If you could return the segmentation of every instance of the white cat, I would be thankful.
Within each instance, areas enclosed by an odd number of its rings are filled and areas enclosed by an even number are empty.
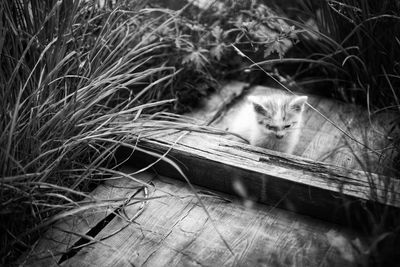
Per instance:
[[[293,154],[295,147],[298,143],[302,125],[302,116],[305,104],[307,100],[308,96],[297,96],[280,93],[276,93],[268,96],[249,96],[245,104],[240,108],[230,124],[229,131],[238,134],[249,141],[250,144],[286,153]]]

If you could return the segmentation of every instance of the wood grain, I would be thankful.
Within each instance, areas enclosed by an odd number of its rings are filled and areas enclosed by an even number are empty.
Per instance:
[[[347,138],[342,137],[342,149],[345,153],[354,155],[354,158],[361,168],[373,173],[380,173],[389,175],[393,175],[397,172],[391,172],[391,168],[397,167],[393,161],[396,155],[395,152],[395,148],[389,137],[391,135],[390,130],[394,118],[394,114],[387,112],[369,116],[364,110],[353,111],[357,119],[352,122],[348,130],[355,138],[365,144],[368,148],[359,145]]]
[[[276,205],[294,211],[330,221],[341,223],[351,222],[354,218],[347,217],[349,209],[357,214],[363,210],[362,205],[378,203],[396,208],[400,208],[400,190],[399,181],[375,174],[367,175],[361,171],[347,169],[303,158],[276,152],[200,133],[189,133],[176,144],[178,135],[168,135],[161,139],[143,141],[141,145],[147,149],[161,152],[170,149],[169,156],[175,160],[193,183],[230,194],[237,194],[233,185],[237,179],[247,191],[247,195],[269,205]],[[168,164],[157,164],[160,172],[171,177],[182,179],[181,175]],[[134,158],[141,158],[144,164],[155,161],[143,155]]]
[[[335,161],[332,155],[339,149],[341,137],[344,135],[337,127],[339,127],[347,131],[349,122],[354,120],[354,114],[352,108],[349,106],[335,101],[323,99],[315,108],[324,115],[328,117],[335,125],[329,122],[316,112],[312,110],[314,117],[319,116],[319,120],[310,119],[305,126],[306,129],[312,128],[315,131],[312,134],[313,138],[309,144],[305,147],[301,156],[315,160],[327,162],[344,167],[339,161]]]
[[[309,95],[308,103],[317,110],[307,107],[303,115],[304,125],[299,142],[293,154],[310,159],[328,163],[351,169],[366,170],[376,173],[389,174],[385,169],[393,167],[392,159],[394,158],[393,150],[387,137],[393,118],[386,112],[371,116],[365,108],[313,95]],[[222,130],[227,130],[248,95],[267,95],[282,91],[275,88],[255,86],[247,90],[242,89],[248,84],[233,82],[224,87],[221,94],[213,95],[206,101],[201,109],[186,115],[205,120],[216,114],[219,109],[223,108],[224,110],[219,119],[211,125]],[[240,99],[225,109],[228,103],[243,93]],[[326,120],[323,116],[329,118],[333,123]],[[346,132],[345,135],[339,128]],[[240,140],[230,137],[234,140]]]
[[[144,173],[135,177],[153,185],[149,187],[151,194],[146,200],[146,208],[132,223],[117,215],[92,238],[98,242],[83,247],[71,258],[61,263],[62,266],[252,266],[353,266],[358,258],[353,246],[362,242],[363,237],[334,223],[360,225],[367,217],[364,207],[377,206],[399,213],[400,205],[400,185],[398,180],[373,173],[368,175],[359,169],[378,170],[379,159],[346,137],[335,127],[316,112],[309,109],[305,113],[305,127],[296,153],[305,157],[284,154],[229,140],[225,136],[176,130],[149,124],[140,126],[153,128],[152,133],[140,140],[139,147],[159,153],[169,150],[168,158],[173,159],[192,183],[231,195],[226,195],[196,187],[211,217],[207,215],[197,199],[185,183],[162,176]],[[139,192],[140,183],[125,178],[112,180],[101,186],[91,193],[91,197],[104,200],[120,199],[112,204],[84,211],[55,224],[27,255],[21,259],[21,264],[31,266],[58,266],[62,256],[110,214],[115,212],[128,199],[132,201],[123,207],[124,215],[131,217],[137,213],[144,201],[143,197],[129,198]],[[385,137],[389,127],[390,115],[380,114],[369,119],[366,112],[356,107],[310,95],[308,102],[359,141],[364,138],[367,145],[378,149],[389,145]],[[202,108],[190,114],[201,126],[211,122],[213,127],[225,129],[235,109],[243,99],[243,93],[257,93],[274,92],[274,88],[256,87],[246,92],[244,83],[232,83],[225,87],[222,94],[211,97]],[[182,179],[181,174],[168,163],[161,161],[154,166],[154,170],[169,177]],[[135,150],[133,163],[138,167],[153,163],[156,158]],[[231,253],[210,221],[215,221],[216,227],[232,250]],[[129,148],[125,155],[132,155]],[[387,161],[393,157],[387,153]],[[239,99],[238,103],[229,104]]]
[[[95,244],[84,248],[74,257],[65,262],[62,266],[353,266],[358,256],[352,247],[354,239],[362,242],[362,237],[352,234],[338,226],[271,207],[254,203],[251,207],[244,207],[240,200],[228,195],[216,195],[196,186],[196,189],[211,217],[208,217],[198,200],[186,184],[161,176],[153,181],[155,189],[151,191],[150,198],[144,212],[132,223],[120,233],[105,240],[106,246]],[[116,218],[99,233],[98,239],[125,226],[125,222]],[[133,206],[126,209],[128,215],[134,214],[135,210]],[[231,253],[222,240],[221,235],[233,251]],[[212,224],[212,219],[221,236],[219,236]]]
[[[227,106],[236,100],[236,98],[240,98],[248,84],[246,83],[236,81],[232,81],[224,85],[221,90],[217,93],[211,95],[207,98],[203,99],[200,107],[196,109],[187,115],[196,119],[201,120],[206,123],[214,122],[213,125],[218,125],[218,120],[226,116],[225,114],[231,107]]]
[[[59,262],[62,256],[69,251],[78,240],[79,240],[98,224],[102,220],[112,213],[122,204],[133,195],[137,193],[142,185],[139,183],[127,178],[119,178],[110,180],[99,186],[89,195],[99,202],[106,201],[110,204],[104,206],[94,207],[68,217],[51,225],[42,237],[35,244],[26,255],[21,256],[19,264],[22,266],[59,266]],[[148,183],[155,176],[148,173],[142,173],[134,176],[144,182]],[[124,169],[126,173],[129,173],[128,169]]]

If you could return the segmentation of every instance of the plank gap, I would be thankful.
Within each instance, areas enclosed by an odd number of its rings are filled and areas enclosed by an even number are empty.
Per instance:
[[[126,204],[126,203],[125,203],[119,206],[113,211],[100,221],[85,234],[85,236],[93,237],[93,238],[97,236],[116,216],[122,212],[123,208],[125,208]],[[58,264],[60,264],[69,259],[73,257],[87,244],[91,241],[90,239],[83,237],[82,237],[77,241],[64,253],[63,254],[58,262]],[[140,187],[129,199],[135,198],[134,197],[136,196],[144,190],[144,187]]]
[[[62,255],[59,261],[58,260],[58,264],[60,264],[69,259],[73,257],[87,244],[91,241],[90,239],[83,237],[82,237],[77,241],[64,253]],[[115,212],[121,208],[122,207],[118,207],[114,212],[112,212],[103,219],[101,220],[92,228],[84,235],[86,236],[93,237],[93,238],[113,220],[116,216]]]

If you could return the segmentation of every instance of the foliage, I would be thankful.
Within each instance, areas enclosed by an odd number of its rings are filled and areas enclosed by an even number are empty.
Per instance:
[[[298,30],[298,43],[281,62],[280,71],[289,74],[291,80],[295,81],[300,85],[313,87],[316,93],[327,93],[345,101],[361,104],[368,108],[369,115],[373,116],[373,112],[388,111],[393,113],[392,129],[385,137],[391,140],[397,155],[389,165],[385,167],[389,170],[398,168],[390,172],[398,177],[399,171],[400,138],[399,133],[400,104],[399,100],[400,92],[400,15],[400,3],[396,1],[380,1],[326,0],[322,1],[303,0],[298,1],[300,9],[296,17],[285,20]],[[398,225],[400,218],[398,212],[392,208],[375,205],[367,205],[364,210],[368,213],[368,220],[357,227],[365,229],[368,237],[367,248],[359,253],[364,259],[359,263],[368,266],[391,266],[398,263],[398,251],[400,244],[400,229]],[[365,173],[371,186],[371,194],[374,194],[376,181],[366,167]],[[270,64],[269,59],[258,64]],[[387,188],[391,190],[391,184],[386,184]],[[385,180],[385,176],[379,178]]]
[[[55,220],[54,214],[66,211],[73,213],[77,206],[87,204],[81,201],[95,185],[112,173],[117,164],[113,154],[119,146],[128,146],[155,130],[144,127],[140,120],[152,121],[160,127],[169,127],[165,121],[175,120],[178,128],[180,123],[186,128],[185,119],[162,112],[166,110],[182,112],[192,107],[211,91],[218,89],[220,80],[231,77],[247,79],[246,73],[254,74],[246,61],[233,49],[233,44],[255,61],[262,59],[270,66],[282,62],[303,62],[293,79],[311,75],[332,84],[333,91],[342,98],[373,99],[373,104],[398,107],[399,57],[398,22],[399,5],[363,2],[361,8],[349,0],[344,2],[330,1],[318,5],[319,12],[314,12],[314,3],[303,1],[303,6],[316,23],[317,28],[298,21],[281,18],[269,8],[255,1],[212,1],[209,6],[181,5],[175,10],[167,9],[163,1],[106,1],[103,7],[96,2],[71,0],[29,1],[0,1],[0,167],[1,177],[0,200],[0,247],[1,263],[7,263],[27,248],[46,226]],[[289,49],[299,40],[306,58],[287,58]],[[96,199],[88,204],[97,205]]]
[[[58,0],[44,1],[0,1],[0,61],[0,164],[1,179],[0,198],[0,252],[2,264],[8,263],[24,251],[43,229],[57,218],[61,219],[85,204],[102,205],[86,195],[96,184],[111,174],[117,165],[114,154],[118,147],[135,143],[139,137],[151,134],[152,130],[141,126],[140,120],[155,121],[162,127],[169,127],[163,120],[176,120],[175,128],[185,119],[156,112],[164,110],[183,111],[196,103],[200,97],[217,88],[219,79],[242,70],[242,62],[229,44],[233,42],[242,47],[256,47],[267,56],[276,52],[282,57],[285,52],[284,46],[291,42],[290,28],[282,30],[266,8],[250,9],[246,1],[229,1],[218,9],[202,9],[191,4],[174,11],[155,4],[149,5],[148,1],[105,1],[104,7],[95,1]]]
[[[220,86],[215,86],[217,81],[232,78],[244,80],[249,79],[248,74],[242,70],[248,70],[249,63],[238,55],[231,45],[234,44],[251,57],[261,59],[283,57],[296,40],[296,31],[285,22],[277,17],[275,12],[258,1],[236,1],[227,0],[223,1],[206,1],[202,4],[185,6],[181,17],[177,22],[176,27],[179,31],[171,34],[176,41],[170,45],[177,51],[175,64],[183,68],[182,75],[189,75],[193,79],[197,80],[196,85],[200,88],[199,97],[207,94],[207,88],[214,90]],[[156,1],[160,6],[171,5],[168,1]],[[254,73],[251,74],[250,79],[254,79]],[[177,91],[186,91],[184,87]],[[196,88],[189,90],[192,94]],[[180,83],[175,84],[180,89]]]
[[[0,211],[0,253],[3,264],[18,255],[18,252],[29,247],[29,243],[51,219],[54,214],[66,210],[72,210],[80,205],[79,201],[90,189],[90,185],[103,178],[109,173],[105,167],[114,166],[114,153],[118,146],[136,138],[141,129],[116,119],[131,114],[136,114],[129,122],[133,122],[143,113],[160,108],[173,101],[167,99],[170,94],[164,92],[177,72],[174,67],[166,65],[168,55],[162,54],[167,44],[154,38],[156,30],[172,22],[167,18],[175,15],[166,11],[164,20],[154,16],[154,10],[113,10],[101,9],[92,4],[79,1],[66,0],[62,1],[1,1],[1,26],[0,113],[0,164],[1,168]],[[159,101],[153,97],[160,94]]]
[[[297,70],[292,78],[304,84],[312,84],[316,87],[328,90],[336,97],[351,102],[378,107],[399,106],[398,102],[400,83],[400,42],[398,38],[400,34],[400,4],[396,1],[357,1],[349,0],[333,1],[327,0],[323,1],[301,0],[299,5],[301,9],[297,18],[288,21],[302,32],[298,35],[299,45],[294,53],[294,57],[307,59],[301,66],[297,66]]]

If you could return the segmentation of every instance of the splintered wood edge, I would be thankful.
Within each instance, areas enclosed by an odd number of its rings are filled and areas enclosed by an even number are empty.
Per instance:
[[[400,209],[400,186],[398,180],[388,177],[340,167],[295,156],[255,147],[237,142],[220,138],[210,142],[208,134],[189,134],[176,143],[176,135],[170,134],[162,135],[160,132],[160,136],[155,139],[141,140],[140,146],[152,151],[163,153],[169,150],[168,156],[178,164],[192,183],[219,191],[242,196],[235,188],[234,184],[239,182],[246,192],[246,196],[257,201],[330,221],[341,223],[348,220],[349,213],[345,208],[350,206],[355,210],[362,210],[366,204],[378,205],[396,209]],[[181,175],[172,167],[164,162],[156,165],[161,175],[182,179]],[[135,157],[135,164],[148,164],[155,161],[154,157],[145,154]]]

